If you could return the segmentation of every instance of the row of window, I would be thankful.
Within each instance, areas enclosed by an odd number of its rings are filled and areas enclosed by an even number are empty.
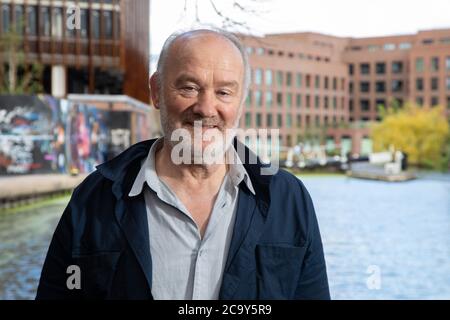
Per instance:
[[[404,65],[402,61],[392,61],[390,65],[391,65],[391,70],[390,68],[391,73],[395,74],[399,74],[403,72],[404,70]],[[376,62],[374,68],[375,66],[375,73],[379,75],[383,75],[387,73],[386,63],[384,62]],[[365,75],[371,74],[371,69],[372,65],[369,63],[360,63],[359,66],[359,70],[360,74]],[[354,75],[355,73],[355,65],[351,63],[348,65],[348,69],[349,75]]]
[[[402,92],[404,89],[404,84],[403,80],[393,79],[395,80],[391,80],[390,84],[390,88],[391,92]],[[359,84],[359,91],[362,93],[367,93],[371,92],[371,82],[365,81],[360,81]],[[376,81],[375,84],[375,92],[378,93],[385,93],[387,90],[386,81]],[[354,87],[353,82],[349,82],[349,92],[351,95],[354,91]]]
[[[304,87],[309,88],[313,87],[316,89],[329,89],[338,90],[338,85],[340,90],[345,90],[345,78],[341,78],[328,76],[323,76],[307,74],[279,71],[273,71],[269,69],[264,70],[260,68],[255,68],[252,72],[252,84],[258,85],[273,86],[274,82],[279,87],[283,86],[292,87],[294,86],[298,88]]]
[[[264,55],[280,57],[297,58],[301,60],[305,60],[321,62],[330,62],[330,58],[329,57],[319,56],[315,56],[311,54],[288,52],[287,52],[280,50],[276,50],[263,48],[259,47],[255,48],[251,47],[246,47],[246,50],[249,55],[255,54],[260,56]]]
[[[356,45],[346,48],[347,51],[359,51],[366,50],[372,52],[381,50],[388,51],[392,51],[398,49],[403,50],[407,50],[412,48],[412,42],[402,42],[398,44],[394,43],[386,43],[382,45],[377,45],[373,44],[373,45],[362,46]],[[435,43],[450,44],[450,37],[444,37],[437,39],[427,38],[422,40],[421,43],[424,45],[429,45]]]
[[[259,113],[254,114],[250,112],[245,112],[245,127],[248,128],[255,126],[260,127],[264,126],[270,128],[270,127],[283,128],[281,127],[292,128],[294,125],[296,128],[300,128],[304,125],[309,128],[313,124],[311,119],[314,119],[314,125],[318,127],[322,125],[328,126],[329,125],[338,125],[338,121],[344,124],[345,120],[344,116],[338,117],[335,116],[331,117],[326,116],[321,116],[317,115],[313,117],[310,115],[304,115],[304,124],[302,124],[302,115],[298,114],[294,117],[290,114],[287,114],[284,116],[281,114],[272,115],[274,114],[266,114],[265,123],[263,123],[263,114]],[[253,117],[255,122],[253,125]],[[295,123],[292,121],[295,120]]]
[[[349,47],[346,48],[347,51],[361,51],[366,49],[367,50],[371,52],[381,50],[388,51],[392,51],[397,49],[404,50],[410,49],[413,45],[409,42],[403,42],[398,44],[392,43],[388,43],[381,45],[372,45],[362,46],[356,45]]]
[[[375,111],[380,106],[386,106],[386,99],[377,99],[373,101],[366,99],[359,99],[359,110],[365,112]],[[433,106],[439,105],[439,99],[436,95],[431,97],[428,104],[425,101],[423,97],[417,96],[415,100],[416,104],[420,106],[428,105]],[[355,111],[355,108],[353,99],[349,99],[349,111],[351,112]],[[395,98],[399,106],[402,106],[404,102],[402,98]],[[446,107],[450,110],[450,96],[447,96],[446,101]]]
[[[249,90],[246,102],[247,107],[249,107],[254,103],[255,107],[260,107],[264,106],[269,108],[276,104],[280,109],[285,105],[287,108],[291,108],[295,102],[295,107],[300,108],[304,105],[307,108],[311,107],[313,102],[315,108],[320,108],[323,99],[323,107],[326,109],[331,108],[336,109],[340,108],[345,109],[345,101],[344,97],[339,98],[334,96],[334,97],[323,96],[315,95],[316,96],[297,94],[276,92],[275,97],[271,91]]]
[[[439,90],[439,78],[435,77],[433,77],[429,79],[430,81],[430,88],[432,91]],[[423,91],[424,89],[424,79],[422,78],[416,78],[415,87],[417,91]],[[450,77],[446,77],[445,82],[445,87],[447,91],[450,91]]]
[[[62,37],[65,33],[66,37],[74,37],[78,34],[81,37],[86,38],[90,35],[96,39],[102,38],[109,39],[113,39],[113,29],[115,24],[116,32],[119,35],[119,15],[109,10],[94,10],[80,9],[80,29],[69,27],[66,22],[76,20],[68,18],[73,17],[73,12],[67,12],[66,8],[60,7],[41,7],[39,11],[37,6],[28,6],[3,4],[1,8],[1,32],[6,32],[13,28],[19,34],[26,34],[30,36],[35,36],[39,35],[44,36]]]
[[[362,75],[368,75],[372,72],[371,68],[374,67],[375,74],[379,75],[383,75],[387,73],[386,62],[376,62],[374,66],[368,62],[364,62],[359,64],[359,73]],[[393,74],[400,74],[405,70],[403,61],[391,61],[391,67],[390,72]],[[439,57],[431,57],[429,61],[430,72],[435,72],[439,71],[441,62]],[[416,72],[423,72],[425,69],[425,61],[423,57],[418,57],[415,61],[415,68]],[[355,68],[357,65],[350,63],[348,66],[348,71],[350,75],[355,75]],[[450,72],[450,55],[445,58],[445,69]]]

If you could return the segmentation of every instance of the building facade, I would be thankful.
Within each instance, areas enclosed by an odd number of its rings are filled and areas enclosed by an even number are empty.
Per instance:
[[[380,120],[378,106],[382,105],[388,107],[395,103],[401,106],[408,101],[426,107],[441,105],[446,107],[447,117],[450,113],[450,29],[423,31],[410,35],[364,38],[343,38],[314,33],[273,34],[260,38],[242,36],[249,54],[252,71],[252,82],[241,125],[245,128],[254,127],[280,128],[281,145],[291,147],[304,140],[322,141],[330,150],[338,146],[346,153],[367,154],[371,149],[370,132],[369,127],[371,122]]]
[[[71,93],[112,94],[125,94],[145,103],[149,102],[148,82],[149,32],[149,0],[98,0],[94,1],[80,0],[71,1],[65,0],[56,1],[40,0],[0,0],[0,34],[4,34],[13,30],[23,38],[23,51],[26,63],[38,63],[44,66],[43,75],[43,85],[45,93],[51,94],[56,97],[64,97]],[[6,58],[4,52],[0,57],[4,63]]]

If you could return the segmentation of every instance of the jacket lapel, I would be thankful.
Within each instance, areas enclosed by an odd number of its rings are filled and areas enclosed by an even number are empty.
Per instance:
[[[138,196],[130,198],[128,194],[140,168],[142,158],[146,157],[152,144],[156,140],[148,140],[133,146],[134,150],[131,150],[120,155],[116,158],[98,167],[99,171],[106,177],[113,181],[112,187],[112,191],[117,200],[115,210],[115,214],[117,221],[124,233],[126,238],[144,273],[150,290],[152,285],[152,265],[150,252],[147,214],[143,192]]]
[[[224,300],[233,299],[240,285],[246,282],[255,271],[255,249],[265,224],[270,202],[270,193],[269,188],[271,176],[260,176],[262,166],[259,161],[255,164],[249,164],[248,155],[251,151],[245,147],[246,153],[240,156],[245,168],[249,175],[255,188],[256,197],[249,191],[245,184],[241,183],[239,194],[238,204],[234,229],[223,277],[219,298]],[[235,139],[235,148],[239,142]]]

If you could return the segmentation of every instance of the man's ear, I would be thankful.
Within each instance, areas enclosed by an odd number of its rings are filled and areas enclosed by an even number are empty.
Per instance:
[[[152,101],[155,108],[158,109],[160,108],[159,104],[160,100],[159,94],[160,90],[159,80],[159,74],[156,72],[152,74],[152,75],[149,79],[149,87]]]

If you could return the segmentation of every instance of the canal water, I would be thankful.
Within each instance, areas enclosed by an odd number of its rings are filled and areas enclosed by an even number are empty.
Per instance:
[[[300,177],[312,196],[320,226],[327,264],[331,295],[333,299],[450,299],[450,175],[432,174],[418,180],[401,183],[388,183],[353,179],[340,176]],[[44,206],[14,214],[0,215],[0,299],[33,299],[46,251],[54,229],[69,198],[65,198]]]

